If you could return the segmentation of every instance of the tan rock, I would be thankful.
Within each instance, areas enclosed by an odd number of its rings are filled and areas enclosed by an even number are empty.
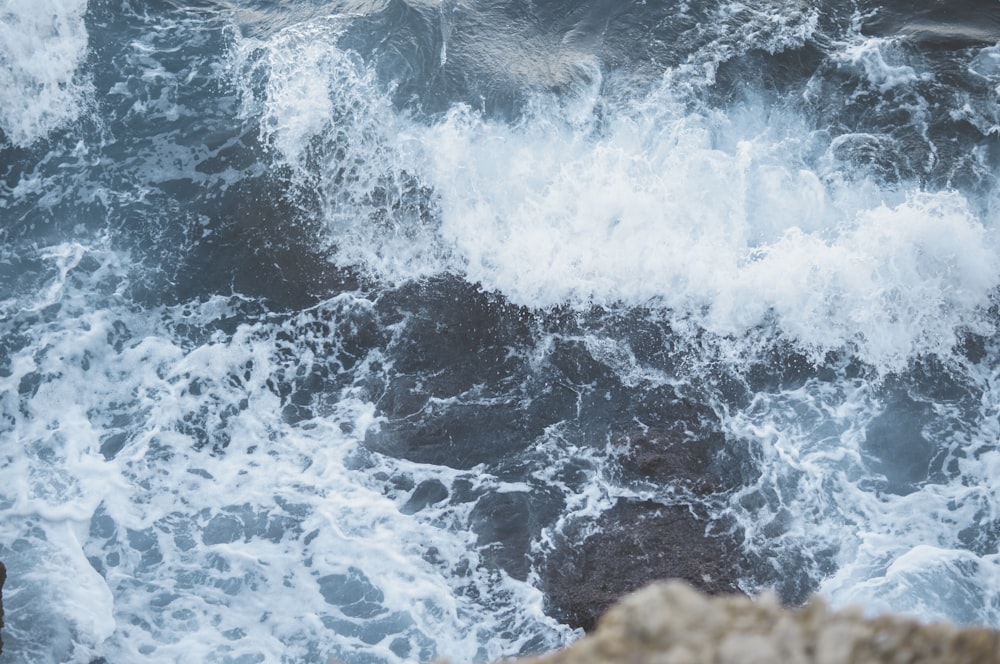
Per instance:
[[[561,651],[547,656],[519,660],[519,664],[606,664],[618,662],[632,664],[1000,664],[1000,632],[984,628],[960,628],[945,624],[922,624],[906,617],[887,615],[868,620],[858,610],[831,611],[818,597],[797,611],[783,608],[775,596],[767,593],[753,600],[741,595],[710,597],[678,581],[653,584],[626,597],[600,619],[595,632]]]

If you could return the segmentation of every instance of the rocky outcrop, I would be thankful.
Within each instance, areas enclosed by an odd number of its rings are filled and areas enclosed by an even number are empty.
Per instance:
[[[1,631],[4,625],[4,619],[3,602],[2,591],[6,578],[6,569],[3,563],[0,561],[0,629]],[[3,651],[3,647],[2,632],[0,632],[0,655]]]
[[[617,662],[643,664],[1000,664],[1000,632],[983,628],[960,628],[944,624],[921,624],[909,618],[888,615],[869,619],[856,610],[832,611],[816,597],[800,609],[783,609],[777,597],[768,593],[754,600],[742,595],[710,597],[681,582],[673,581],[651,585],[625,598],[599,620],[596,631],[558,653],[542,657],[519,660],[520,664],[607,664]]]
[[[739,537],[735,535],[717,536],[706,534],[707,516],[698,514],[687,504],[665,505],[649,501],[622,500],[600,517],[595,524],[586,523],[570,528],[565,535],[566,540],[546,560],[541,571],[549,613],[570,625],[591,632],[598,617],[620,597],[657,579],[680,578],[711,594],[737,592]],[[587,537],[575,532],[591,526],[596,531]]]
[[[618,471],[625,482],[642,481],[671,486],[679,492],[677,502],[663,503],[647,500],[621,499],[601,515],[573,521],[550,538],[554,546],[538,569],[548,614],[572,626],[591,631],[598,617],[619,598],[656,580],[678,578],[710,594],[738,592],[740,578],[747,576],[751,564],[743,552],[743,532],[734,524],[714,519],[701,500],[710,495],[719,495],[740,483],[740,478],[726,476],[715,462],[724,451],[724,440],[710,431],[699,431],[698,422],[688,421],[672,428],[634,432],[612,441]]]

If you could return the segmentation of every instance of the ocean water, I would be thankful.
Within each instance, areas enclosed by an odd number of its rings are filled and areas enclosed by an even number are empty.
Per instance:
[[[3,662],[342,662],[480,661],[553,649],[580,637],[546,604],[544,563],[563,542],[623,498],[692,504],[708,516],[705,529],[729,529],[752,566],[738,573],[747,593],[772,584],[790,601],[814,590],[834,604],[1000,628],[1000,236],[1000,5],[995,0],[896,2],[509,0],[200,0],[0,0],[0,558],[7,566]],[[734,478],[726,490],[703,496],[620,472],[620,440],[664,431],[680,432],[680,445],[722,444],[716,461]]]

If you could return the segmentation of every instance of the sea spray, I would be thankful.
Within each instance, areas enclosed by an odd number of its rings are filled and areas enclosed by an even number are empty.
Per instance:
[[[88,37],[84,19],[87,4],[85,0],[44,0],[40,2],[9,0],[0,8],[0,92],[0,129],[11,144],[26,146],[77,119],[82,111],[91,88],[88,78],[82,67],[87,53]]]
[[[0,57],[6,84],[0,109],[0,473],[0,558],[7,564],[5,654],[15,661],[174,660],[389,662],[497,658],[555,648],[578,635],[555,618],[545,593],[546,565],[571,538],[621,526],[608,518],[621,503],[689,510],[709,534],[735,538],[742,566],[732,582],[750,593],[772,585],[788,599],[817,589],[831,601],[965,622],[995,623],[997,378],[996,313],[996,45],[965,43],[959,48],[879,32],[871,16],[900,9],[755,2],[652,4],[310,3],[193,6],[8,4],[0,24],[45,48]],[[638,440],[712,451],[713,491],[628,473],[623,448]]]

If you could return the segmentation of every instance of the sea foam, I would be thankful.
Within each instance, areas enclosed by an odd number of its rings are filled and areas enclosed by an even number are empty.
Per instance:
[[[774,319],[788,337],[817,354],[854,344],[865,361],[896,369],[918,354],[950,351],[958,329],[976,326],[1000,277],[1000,264],[993,232],[970,210],[965,198],[956,192],[879,191],[863,182],[847,184],[807,164],[797,122],[784,127],[740,126],[713,116],[672,115],[669,111],[616,117],[608,134],[593,138],[574,128],[534,118],[515,128],[485,122],[466,111],[456,111],[434,128],[424,145],[434,158],[430,178],[441,195],[442,239],[459,254],[467,277],[520,303],[541,308],[560,304],[656,306],[695,316],[704,328],[716,334],[737,336]]]
[[[86,77],[80,70],[88,48],[88,36],[84,22],[87,0],[6,0],[0,8],[0,126],[8,141],[16,145],[26,146],[76,119],[80,114],[90,87]]]
[[[916,182],[888,188],[831,155],[837,143],[796,111],[750,98],[723,115],[708,108],[693,112],[672,71],[641,98],[600,99],[589,90],[560,98],[540,93],[517,123],[494,120],[463,104],[426,123],[394,110],[387,91],[362,61],[335,46],[342,25],[330,23],[285,30],[265,43],[247,39],[236,52],[247,79],[267,81],[263,95],[247,89],[247,114],[261,117],[264,137],[308,180],[327,191],[326,213],[338,259],[390,282],[451,271],[529,307],[612,305],[651,306],[693,318],[712,334],[737,337],[761,325],[777,324],[785,335],[819,360],[828,351],[855,347],[861,359],[889,371],[903,367],[910,358],[927,353],[948,353],[962,332],[979,328],[1000,274],[995,233],[958,191],[924,191]],[[867,40],[848,51],[848,61],[863,67],[875,85],[903,86],[917,78],[910,67],[885,65],[881,42]],[[427,193],[423,209],[413,201],[422,187]]]

